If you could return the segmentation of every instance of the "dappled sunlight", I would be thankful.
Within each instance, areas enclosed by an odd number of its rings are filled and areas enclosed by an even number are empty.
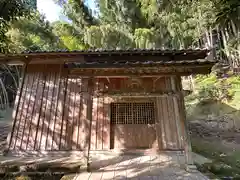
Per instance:
[[[164,108],[154,116],[158,117],[164,117],[165,123],[157,125],[165,128],[160,132],[156,132],[156,121],[153,125],[146,122],[142,124],[110,124],[111,112],[110,104],[119,100],[104,95],[109,88],[113,91],[119,91],[123,88],[126,91],[131,91],[132,85],[135,81],[128,78],[95,78],[92,83],[88,78],[74,77],[69,77],[66,75],[61,75],[61,72],[51,72],[27,73],[18,107],[16,110],[15,124],[10,143],[10,151],[40,151],[63,150],[78,150],[80,151],[88,149],[89,141],[91,137],[91,150],[106,150],[115,148],[139,148],[162,149],[179,149],[182,145],[177,137],[176,130],[176,124],[174,123],[173,100],[165,98],[157,101],[159,107],[163,104],[167,104],[172,113],[169,113],[169,118],[171,114],[171,121],[168,121],[168,114]],[[144,87],[155,87],[155,89],[161,89],[160,85],[153,84],[158,82],[167,81],[163,84],[169,83],[169,77],[157,79],[155,83],[154,78],[145,78],[136,82],[145,84]],[[123,98],[124,102],[134,102],[137,100],[155,102],[155,99],[151,98],[146,99],[142,98]],[[92,91],[93,95],[93,100],[90,95]],[[91,126],[91,135],[89,133]]]
[[[121,154],[113,156],[106,156],[97,161],[96,158],[91,164],[91,173],[83,172],[75,176],[75,180],[90,179],[102,179],[106,180],[115,179],[138,179],[136,178],[145,179],[180,179],[197,180],[199,179],[204,180],[208,179],[199,172],[191,173],[186,172],[184,169],[180,168],[179,164],[182,162],[174,162],[173,159],[181,159],[174,156],[180,156],[176,153],[173,152],[169,154],[162,153],[153,155],[141,155],[137,154],[133,155],[121,155]]]
[[[69,79],[65,77],[60,77],[59,73],[29,73],[26,77],[18,107],[16,111],[15,124],[10,142],[10,151],[22,151],[29,150],[27,151],[52,150],[66,150],[75,149],[82,150],[87,147],[87,140],[89,136],[89,124],[87,114],[87,105],[88,101],[86,96],[88,89],[87,81],[79,78],[77,79]],[[67,89],[64,88],[67,84]]]

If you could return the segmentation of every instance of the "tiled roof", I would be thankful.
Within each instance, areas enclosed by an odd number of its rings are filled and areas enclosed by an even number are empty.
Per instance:
[[[54,62],[64,61],[68,67],[82,67],[86,68],[95,67],[99,68],[110,67],[128,67],[151,66],[174,65],[201,65],[208,64],[210,65],[216,62],[211,60],[206,59],[210,50],[206,49],[179,49],[181,50],[173,49],[110,49],[89,49],[87,50],[79,50],[71,51],[67,50],[47,51],[27,51],[17,54],[8,54],[0,56],[0,60],[11,61],[18,60],[23,62],[26,59],[30,59],[31,62],[37,64],[40,60],[44,60],[45,63]]]
[[[66,64],[66,67],[73,68],[94,68],[92,67],[102,68],[106,67],[111,68],[116,68],[125,67],[123,68],[130,67],[147,67],[162,66],[175,65],[173,66],[184,65],[205,65],[210,64],[208,65],[215,64],[216,62],[216,61],[204,59],[199,59],[197,60],[190,60],[172,61],[167,61],[169,60],[164,61],[158,60],[160,61],[126,61],[120,61],[122,62],[117,61],[113,61],[111,62],[107,61],[103,62],[99,61],[91,62],[77,63],[73,62],[69,63]]]
[[[66,54],[72,55],[76,54],[83,55],[112,55],[133,54],[144,55],[148,54],[157,55],[161,54],[162,55],[173,55],[178,54],[176,55],[184,54],[182,55],[191,54],[205,54],[209,52],[209,50],[207,49],[178,49],[180,50],[174,49],[161,49],[157,48],[153,49],[139,49],[133,48],[135,49],[97,49],[77,50],[70,50],[72,51],[66,50],[46,51],[25,51],[17,55],[50,55],[57,54],[61,55]]]

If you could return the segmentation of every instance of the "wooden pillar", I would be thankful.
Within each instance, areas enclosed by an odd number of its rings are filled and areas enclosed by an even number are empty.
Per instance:
[[[184,135],[182,131],[181,130],[180,119],[182,118],[180,118],[178,110],[179,110],[177,98],[176,96],[171,97],[173,98],[173,106],[175,115],[175,119],[174,121],[176,126],[177,134],[177,138],[178,148],[182,148],[183,147],[182,142],[183,144],[183,139]],[[171,87],[174,92],[178,91],[177,90],[177,80],[179,80],[175,77],[177,76],[173,76],[172,78],[171,76]]]
[[[183,90],[181,82],[181,78],[179,76],[178,81],[179,85],[181,93],[180,92],[179,99],[179,108],[181,116],[182,130],[184,134],[184,149],[186,164],[186,170],[190,172],[196,171],[196,167],[193,162],[192,155],[192,149],[191,144],[190,137],[187,125],[186,118],[186,111],[185,107],[184,100]]]
[[[92,128],[92,117],[93,101],[93,88],[94,90],[93,78],[89,78],[88,81],[88,93],[87,110],[87,118],[89,122],[89,131],[88,144],[87,161],[87,171],[90,172],[90,156],[91,144]]]

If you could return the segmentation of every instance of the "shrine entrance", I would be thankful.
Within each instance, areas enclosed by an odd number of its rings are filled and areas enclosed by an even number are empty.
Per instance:
[[[115,148],[120,149],[150,149],[153,145],[156,140],[156,134],[155,123],[156,119],[155,106],[154,102],[143,101],[145,102],[131,102],[111,103],[111,119],[110,148],[113,149]]]

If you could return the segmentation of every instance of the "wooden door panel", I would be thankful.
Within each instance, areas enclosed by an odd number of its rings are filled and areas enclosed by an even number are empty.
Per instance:
[[[135,149],[152,148],[156,142],[155,118],[155,110],[153,102],[149,102],[143,103],[145,102],[137,103],[132,102],[130,103],[113,103],[111,106],[111,148],[128,149]]]
[[[114,138],[111,140],[114,140],[114,148],[121,148],[119,149],[125,148],[130,149],[137,148],[135,149],[148,148],[152,148],[153,145],[156,139],[156,132],[154,127],[146,124],[128,124],[126,125],[115,125],[113,128],[114,134]]]

